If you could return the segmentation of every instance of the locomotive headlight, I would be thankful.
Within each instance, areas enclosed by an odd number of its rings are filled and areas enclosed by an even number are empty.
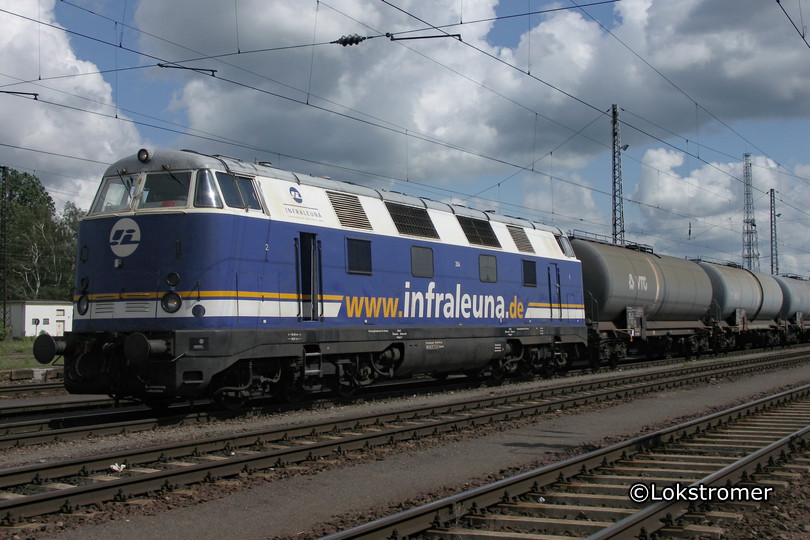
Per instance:
[[[167,275],[166,280],[167,284],[171,286],[175,286],[179,284],[180,278],[179,274],[175,272],[171,272]]]
[[[85,315],[89,308],[89,299],[87,295],[83,295],[78,299],[76,309],[80,315]]]
[[[147,163],[149,161],[150,157],[148,150],[142,148],[138,151],[137,156],[138,160],[143,163]]]
[[[162,309],[168,313],[173,313],[177,312],[180,308],[182,304],[182,299],[178,294],[173,292],[169,292],[162,297],[161,301],[161,305]]]

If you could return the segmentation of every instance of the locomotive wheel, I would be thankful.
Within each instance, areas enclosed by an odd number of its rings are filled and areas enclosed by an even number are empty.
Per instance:
[[[289,403],[294,404],[298,404],[302,402],[306,396],[306,392],[303,388],[296,386],[291,385],[283,388],[282,393],[283,399]]]
[[[359,386],[351,381],[348,381],[337,379],[334,385],[334,390],[337,395],[344,398],[349,398],[355,395],[359,387]]]
[[[531,363],[525,360],[520,360],[517,364],[517,370],[518,376],[522,379],[531,379],[533,375],[533,369]]]
[[[542,377],[547,379],[553,377],[556,371],[555,367],[552,362],[548,361],[544,361],[540,367],[539,372]]]
[[[489,377],[489,383],[492,385],[499,385],[503,383],[505,375],[503,364],[501,360],[496,360],[491,363],[489,367],[490,374]]]
[[[238,411],[244,408],[247,403],[247,397],[241,393],[227,392],[215,393],[214,401],[218,406],[231,411]]]
[[[152,398],[150,399],[144,399],[143,402],[146,406],[155,411],[164,411],[168,409],[173,402],[172,398]]]

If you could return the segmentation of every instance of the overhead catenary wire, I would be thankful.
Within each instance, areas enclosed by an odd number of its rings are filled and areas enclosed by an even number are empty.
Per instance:
[[[414,131],[410,128],[405,128],[403,127],[406,131],[407,136],[414,136]],[[447,148],[459,149],[456,145],[446,145]],[[435,138],[427,138],[423,140],[428,140],[435,143]],[[483,157],[483,154],[473,152],[472,155],[478,155],[479,157]],[[579,186],[590,190],[589,186],[581,185]],[[335,112],[327,108],[322,109],[331,112]],[[249,88],[253,87],[250,85],[244,85],[245,87]],[[509,164],[507,161],[502,161],[500,163]],[[350,115],[349,118],[356,119],[355,117]],[[139,124],[142,125],[149,125],[144,123]],[[513,165],[517,167],[518,166],[514,164],[510,164]],[[357,114],[363,114],[362,112]],[[272,95],[277,95],[276,93]],[[249,144],[245,146],[250,146]],[[178,131],[179,134],[181,131]]]

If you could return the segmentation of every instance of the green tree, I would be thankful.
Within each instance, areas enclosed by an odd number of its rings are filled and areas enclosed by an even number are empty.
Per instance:
[[[36,176],[10,169],[7,175],[7,212],[8,226],[6,279],[9,299],[69,299],[71,295],[75,263],[77,222],[85,213],[69,202],[61,214],[57,214],[53,200]]]

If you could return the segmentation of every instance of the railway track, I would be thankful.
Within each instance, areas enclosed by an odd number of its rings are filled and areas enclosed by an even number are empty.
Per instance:
[[[86,439],[111,434],[132,433],[156,429],[163,425],[178,425],[208,422],[233,416],[239,413],[214,410],[208,407],[194,407],[178,404],[157,417],[152,410],[141,407],[93,413],[83,413],[70,416],[55,416],[38,419],[0,422],[0,449],[59,441]],[[587,392],[635,383],[640,380],[640,375],[631,373],[582,383],[567,383],[528,392],[521,391],[502,395],[504,400],[527,400],[581,392]],[[709,362],[644,374],[644,380],[653,380],[697,374],[719,369],[762,369],[763,354],[747,358]],[[259,405],[243,414],[271,414],[289,410],[293,406],[286,404],[273,404],[268,406]],[[784,366],[801,359],[807,351],[788,351],[773,357],[778,363],[774,367]],[[410,395],[416,389],[411,384],[397,391]],[[416,390],[423,392],[430,391],[432,387],[420,385]],[[387,392],[378,397],[391,397]],[[374,396],[367,396],[363,399],[373,399]],[[462,380],[461,386],[468,387]]]
[[[63,382],[47,383],[10,384],[0,385],[0,418],[5,419],[24,416],[75,413],[92,410],[117,408],[115,400],[105,396],[74,396],[66,401],[26,402],[15,400],[10,404],[3,399],[42,393],[54,393],[64,394]],[[457,378],[452,376],[448,379],[435,380],[428,378],[422,378],[394,383],[384,383],[365,388],[355,396],[339,397],[333,400],[343,403],[349,402],[353,399],[374,399],[425,392],[461,390],[488,384],[488,381],[461,376]],[[689,361],[682,358],[668,358],[655,360],[629,360],[618,365],[618,369],[629,370],[680,365]],[[585,368],[572,369],[558,375],[562,379],[585,375],[614,372],[617,367],[603,366],[597,369]],[[326,402],[331,399],[325,395],[314,395],[308,397],[310,403],[319,401]],[[723,361],[723,355],[707,360],[700,360],[701,363]],[[136,402],[126,399],[118,405],[129,406]],[[763,350],[749,350],[748,354],[761,354],[767,352]],[[803,349],[809,350],[804,345],[791,349],[798,353]],[[177,402],[173,409],[189,403]],[[198,400],[197,405],[204,404],[206,400]],[[0,434],[3,431],[0,423]]]
[[[803,360],[795,353],[781,353],[781,359],[755,362],[752,358],[730,368],[727,363],[683,368],[668,377],[645,373],[641,382],[638,375],[606,387],[597,381],[566,387],[550,388],[422,408],[413,407],[384,414],[365,415],[341,420],[262,430],[93,456],[54,463],[46,463],[0,470],[0,520],[8,525],[33,516],[74,509],[84,505],[113,500],[123,500],[143,493],[243,474],[262,475],[265,470],[301,463],[340,458],[343,454],[472,428],[517,419],[529,420],[537,414],[615,399],[621,399],[722,377],[751,373],[796,363]]]
[[[564,537],[587,537],[591,539],[705,536],[722,537],[724,520],[736,520],[735,505],[745,506],[752,500],[767,500],[768,493],[810,469],[810,385],[808,385],[617,444],[444,499],[329,536],[323,540],[372,539],[452,539],[487,540],[506,537],[538,540]]]
[[[0,397],[11,397],[21,395],[27,395],[43,393],[64,393],[64,383],[60,382],[48,382],[46,383],[34,383],[12,384],[6,384],[0,385]]]

